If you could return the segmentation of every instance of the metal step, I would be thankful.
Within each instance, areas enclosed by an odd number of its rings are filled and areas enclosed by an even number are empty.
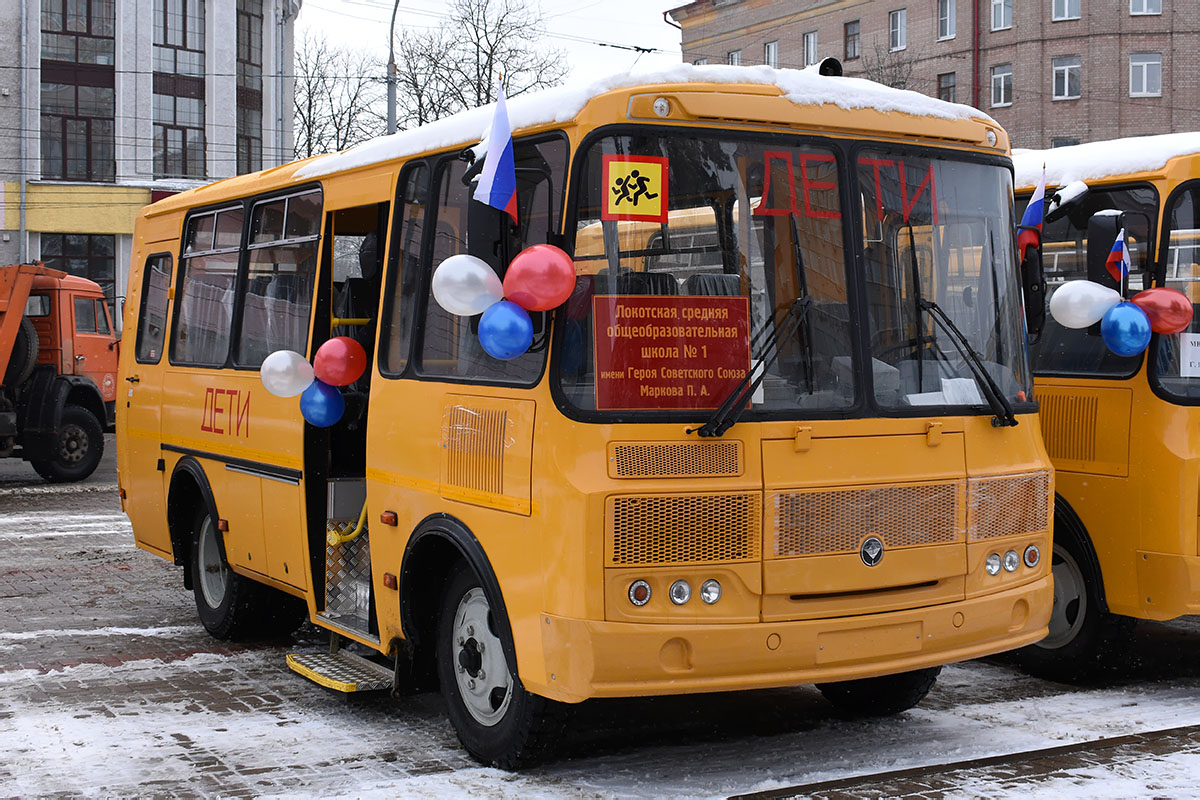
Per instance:
[[[340,651],[333,653],[301,654],[288,654],[286,658],[289,668],[324,687],[347,693],[391,689],[393,682],[393,672],[388,668],[350,652]]]

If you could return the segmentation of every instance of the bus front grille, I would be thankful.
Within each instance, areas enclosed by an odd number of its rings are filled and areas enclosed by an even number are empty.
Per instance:
[[[974,541],[1039,532],[1050,528],[1050,473],[1045,471],[974,479],[968,481],[968,540]]]
[[[809,490],[788,490],[770,493],[766,501],[771,524],[767,532],[768,550],[774,558],[858,552],[863,540],[870,535],[878,536],[887,549],[959,542],[964,540],[961,514],[963,481],[941,483]]]
[[[723,441],[719,442],[612,442],[609,448],[609,473],[612,478],[735,477],[741,474],[741,441]]]
[[[606,504],[609,550],[607,554],[609,564],[616,566],[644,566],[754,561],[760,557],[761,522],[761,492],[745,492],[728,494],[675,494],[609,497]]]

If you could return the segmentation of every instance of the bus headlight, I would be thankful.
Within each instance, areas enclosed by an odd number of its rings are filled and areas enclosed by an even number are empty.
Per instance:
[[[721,598],[722,590],[720,583],[714,579],[705,580],[700,589],[700,597],[703,602],[710,605],[714,604]]]
[[[997,553],[992,553],[987,558],[985,562],[985,570],[988,575],[995,576],[1001,571],[1001,556]]]
[[[672,602],[677,605],[682,605],[688,602],[691,597],[691,589],[689,584],[684,580],[677,580],[669,587],[669,596]]]
[[[1014,572],[1019,566],[1021,562],[1020,556],[1018,554],[1015,550],[1010,550],[1005,553],[1003,560],[1003,565],[1006,572]]]

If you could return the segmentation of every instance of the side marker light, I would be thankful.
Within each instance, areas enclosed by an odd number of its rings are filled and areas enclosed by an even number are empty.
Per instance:
[[[1040,562],[1040,550],[1037,545],[1029,545],[1024,552],[1024,562],[1026,566],[1032,568],[1037,566]]]
[[[651,596],[651,587],[645,580],[638,580],[631,583],[628,593],[629,599],[632,604],[636,606],[644,606],[649,600]]]

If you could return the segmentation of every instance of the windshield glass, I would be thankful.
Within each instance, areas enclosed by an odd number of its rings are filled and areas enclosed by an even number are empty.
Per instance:
[[[998,166],[931,159],[906,152],[861,151],[857,166],[862,205],[866,301],[875,399],[883,407],[984,405],[985,395],[961,351],[965,342],[978,356],[1002,395],[1014,404],[1029,400],[1030,390],[1019,289],[1014,267],[1014,222],[1010,203],[1011,179],[1008,171]],[[937,323],[927,303],[937,304],[953,324],[950,331]]]
[[[1165,272],[1165,285],[1183,292],[1195,307],[1200,301],[1200,184],[1194,184],[1176,194],[1163,220],[1166,227],[1166,248],[1162,265]],[[1156,335],[1157,349],[1152,364],[1152,375],[1160,390],[1176,400],[1189,403],[1200,403],[1200,314],[1195,314],[1188,329],[1180,333]]]
[[[846,271],[857,259],[845,250],[861,216],[866,226],[868,312],[872,320],[874,392],[885,408],[922,405],[922,389],[901,362],[928,359],[930,391],[945,392],[941,405],[985,405],[948,335],[938,332],[934,343],[946,352],[937,361],[903,344],[919,336],[911,312],[909,240],[917,241],[925,299],[937,300],[964,331],[1013,403],[1026,399],[1029,386],[1013,258],[1014,240],[1009,177],[1004,168],[903,156],[904,178],[896,171],[897,157],[883,152],[863,153],[859,161],[860,191],[847,190],[847,152],[834,143],[798,137],[756,139],[702,134],[664,136],[652,132],[599,138],[581,155],[574,248],[577,283],[558,338],[558,386],[569,405],[586,412],[683,411],[691,419],[705,419],[745,377],[763,371],[763,380],[750,397],[747,412],[785,417],[842,416],[865,401],[872,382],[857,365],[857,287]],[[803,297],[812,301],[796,326],[793,304]],[[963,379],[944,389],[934,376]],[[779,336],[777,358],[765,343]],[[926,337],[934,336],[933,322],[925,321]]]

